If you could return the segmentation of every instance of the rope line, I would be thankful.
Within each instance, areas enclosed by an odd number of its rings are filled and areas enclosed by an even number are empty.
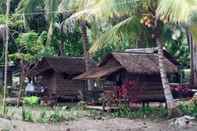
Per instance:
[[[59,14],[64,12],[62,11],[52,11],[48,12],[41,12],[27,13],[14,13],[9,15],[12,15],[20,16],[33,15],[46,14]],[[4,14],[0,14],[0,16],[6,16]],[[66,11],[66,10],[65,9],[65,11]]]

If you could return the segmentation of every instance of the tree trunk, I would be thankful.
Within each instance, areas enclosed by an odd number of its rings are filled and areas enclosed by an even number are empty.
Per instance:
[[[190,83],[191,87],[196,88],[197,88],[197,46],[194,41],[192,37],[192,34],[189,32],[187,32],[187,37],[188,43],[190,50],[190,54],[191,58],[190,59],[190,67],[191,71],[190,78]]]
[[[62,37],[60,42],[59,51],[59,56],[64,56],[64,52],[65,48],[64,43],[63,32],[64,34],[63,29],[64,22],[61,24],[61,28],[60,26],[61,30],[60,28],[61,33]]]
[[[194,56],[191,57],[193,62],[192,61],[193,65],[192,68],[193,68],[192,70],[193,74],[192,72],[193,76],[192,75],[193,79],[193,83],[192,83],[194,88],[197,88],[197,47],[196,42],[195,44],[193,40],[192,45],[193,43],[192,53],[193,51],[192,55]]]
[[[89,44],[87,32],[87,25],[86,21],[81,21],[80,24],[81,31],[82,35],[83,43],[83,49],[84,53],[85,65],[86,71],[89,71],[90,67],[90,56],[88,51],[89,49]],[[91,90],[91,83],[88,79],[88,90]]]
[[[187,39],[188,45],[190,52],[190,57],[191,55],[190,62],[190,86],[192,87],[194,83],[194,69],[193,64],[194,66],[193,61],[194,63],[193,58],[193,44],[192,35],[187,29]]]
[[[51,21],[49,27],[47,36],[46,47],[48,48],[51,44],[53,33],[53,21]]]
[[[23,60],[20,60],[21,73],[20,74],[20,81],[19,92],[17,102],[17,107],[19,107],[21,102],[22,93],[24,88],[22,87],[24,87],[25,75],[25,68]]]
[[[4,77],[4,87],[3,102],[3,113],[5,116],[6,112],[6,99],[7,85],[7,73],[8,59],[8,49],[9,35],[9,33],[8,20],[10,9],[10,4],[11,0],[7,0],[6,5],[6,35],[5,35],[6,37],[4,41],[5,43],[5,62]]]
[[[166,98],[167,107],[170,113],[176,106],[175,105],[175,104],[172,94],[169,83],[167,78],[167,74],[165,69],[164,60],[163,46],[160,36],[157,36],[156,39],[156,43],[158,47],[159,66],[161,79],[164,92],[165,100]]]

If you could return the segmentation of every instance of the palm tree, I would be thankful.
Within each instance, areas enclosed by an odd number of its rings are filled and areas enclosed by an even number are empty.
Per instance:
[[[88,51],[89,49],[89,41],[88,32],[87,32],[90,27],[90,26],[87,20],[83,18],[77,18],[79,17],[75,16],[75,13],[73,13],[70,17],[63,22],[64,23],[64,27],[66,27],[67,31],[72,31],[75,26],[78,25],[79,25],[81,31],[83,44],[83,50],[85,62],[86,71],[88,71],[90,68],[91,67],[90,62],[90,55]],[[64,13],[65,11],[68,12],[78,12],[84,9],[89,6],[90,1],[86,0],[62,0],[62,1],[59,6],[59,8],[60,12]],[[92,82],[88,81],[88,89],[91,90],[91,83]],[[95,0],[91,1],[94,2],[94,1]]]
[[[84,55],[85,59],[86,71],[88,71],[90,67],[90,63],[88,62],[90,62],[90,58],[88,50],[89,50],[89,43],[87,30],[88,24],[86,21],[80,21],[80,27],[83,40],[83,47]]]
[[[178,0],[161,0],[158,7],[157,12],[158,16],[163,20],[167,22],[171,22],[177,24],[177,23],[180,24],[184,25],[186,27],[185,29],[187,34],[188,42],[190,47],[191,61],[191,82],[190,82],[192,86],[197,87],[197,60],[196,62],[197,56],[197,47],[195,43],[196,40],[197,42],[197,20],[196,22],[194,17],[196,17],[195,14],[197,11],[197,0],[182,0],[181,2]]]
[[[174,101],[170,87],[167,77],[167,74],[165,69],[164,60],[163,43],[161,37],[161,29],[160,24],[161,24],[159,20],[156,17],[155,21],[155,25],[154,25],[155,27],[154,32],[155,36],[156,44],[158,48],[158,56],[160,73],[162,84],[164,91],[164,93],[168,109],[169,109],[169,113],[172,113],[173,109],[176,107]]]

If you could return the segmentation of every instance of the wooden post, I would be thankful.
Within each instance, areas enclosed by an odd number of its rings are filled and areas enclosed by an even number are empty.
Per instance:
[[[10,1],[12,0],[7,0],[6,7],[7,7],[6,10],[6,31],[5,46],[5,63],[4,67],[5,65],[4,72],[4,89],[3,104],[3,115],[7,114],[6,113],[6,95],[7,89],[6,91],[7,87],[7,77],[8,63],[8,46],[9,36],[8,21],[10,6]]]
[[[190,56],[191,54],[190,67],[191,71],[190,78],[190,84],[192,88],[197,88],[197,59],[196,61],[197,55],[197,46],[194,41],[192,37],[192,36],[191,32],[187,31],[187,36],[188,44],[190,48]]]

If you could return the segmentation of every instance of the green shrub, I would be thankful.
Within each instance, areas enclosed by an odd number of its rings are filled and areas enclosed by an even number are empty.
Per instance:
[[[163,118],[167,116],[167,110],[165,108],[159,107],[161,108],[145,107],[133,110],[127,106],[126,105],[122,105],[124,106],[121,106],[119,110],[115,112],[112,113],[112,116],[115,117],[130,118]]]
[[[183,114],[185,115],[189,115],[197,118],[197,104],[192,102],[193,103],[183,103],[178,106],[178,107]]]
[[[35,96],[30,96],[32,97],[24,97],[23,103],[26,105],[35,106],[39,104],[39,97]]]
[[[32,122],[33,122],[33,117],[31,116],[33,116],[31,111],[27,111],[23,110],[22,113],[22,117],[23,121]]]
[[[64,117],[60,112],[56,111],[54,113],[53,111],[50,115],[49,120],[51,122],[59,122],[64,120]]]
[[[56,110],[52,111],[45,111],[41,112],[39,117],[37,121],[41,123],[47,123],[52,122],[53,123],[60,122],[64,120],[65,120],[65,118],[63,112]]]

